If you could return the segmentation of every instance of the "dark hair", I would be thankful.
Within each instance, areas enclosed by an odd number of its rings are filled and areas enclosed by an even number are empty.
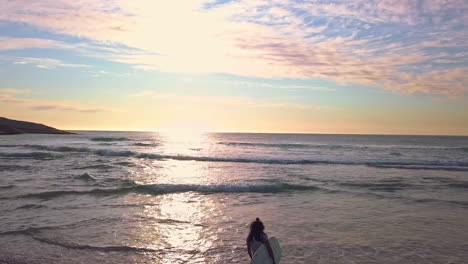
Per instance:
[[[264,229],[265,228],[263,223],[261,222],[259,218],[255,218],[257,219],[251,223],[250,226],[250,232],[247,238],[247,241],[251,241],[254,237],[256,241],[261,241],[261,234],[263,233]]]

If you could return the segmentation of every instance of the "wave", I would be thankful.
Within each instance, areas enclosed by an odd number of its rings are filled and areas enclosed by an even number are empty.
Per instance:
[[[161,250],[148,248],[127,246],[99,246],[85,245],[55,241],[51,239],[39,236],[38,237],[38,232],[42,230],[51,229],[47,227],[43,228],[35,228],[29,227],[23,230],[19,230],[0,232],[0,236],[11,235],[25,235],[30,237],[38,241],[48,244],[63,247],[68,249],[83,250],[93,250],[105,252],[117,251],[120,252],[158,252]]]
[[[105,156],[116,156],[144,158],[160,160],[169,159],[173,160],[188,161],[217,162],[251,163],[274,164],[286,165],[301,164],[305,165],[310,164],[321,164],[344,165],[365,165],[370,167],[385,168],[415,169],[438,170],[463,171],[468,171],[468,162],[447,162],[435,161],[415,163],[407,162],[376,162],[354,161],[341,161],[319,160],[312,160],[300,159],[296,160],[286,159],[261,159],[225,157],[192,156],[184,155],[169,155],[150,153],[138,153],[130,151],[117,151],[99,150],[94,152],[95,154]]]
[[[392,192],[401,190],[406,188],[413,187],[416,185],[398,182],[378,183],[360,183],[350,182],[346,182],[344,183],[339,183],[340,186],[345,186],[361,188],[365,188],[370,190],[379,191],[385,191]]]
[[[391,192],[399,190],[403,188],[414,187],[415,185],[403,183],[353,183],[351,182],[338,184],[343,186],[362,187],[369,191],[363,192],[356,192],[344,189],[327,188],[311,185],[301,185],[285,183],[263,184],[219,184],[209,185],[187,184],[145,184],[139,185],[130,180],[127,180],[129,184],[123,185],[119,188],[99,188],[87,190],[65,190],[51,191],[21,195],[13,198],[33,198],[46,200],[74,195],[109,196],[118,195],[116,196],[125,195],[131,193],[151,195],[157,196],[167,194],[193,192],[201,194],[232,193],[280,193],[303,192],[312,192],[317,191],[331,193],[343,192],[355,195],[363,195],[381,199],[401,199],[410,201],[423,203],[430,202],[444,203],[464,206],[468,206],[468,201],[451,201],[435,199],[417,199],[401,196],[389,196],[379,192]],[[467,182],[460,182],[446,185],[455,188],[468,188]],[[28,208],[27,204],[23,209]],[[37,208],[33,206],[30,208]]]
[[[360,183],[348,182],[344,182],[346,183],[341,183],[339,184],[343,186],[360,187],[368,188],[383,187],[412,187],[415,185],[411,184],[408,184],[399,182],[395,183]]]
[[[456,205],[466,207],[468,207],[468,201],[462,201],[448,200],[430,199],[412,199],[411,201],[419,203],[441,203],[445,204]]]
[[[22,145],[25,147],[40,150],[50,151],[63,152],[88,152],[92,151],[91,149],[84,147],[77,148],[75,147],[61,146],[53,147],[55,146],[36,145]]]
[[[124,246],[96,246],[88,245],[74,244],[55,241],[48,238],[41,237],[37,236],[33,236],[31,237],[41,242],[70,249],[81,250],[93,250],[105,252],[115,251],[122,252],[158,252],[161,250],[140,247]]]
[[[0,185],[0,189],[10,189],[16,187],[16,185],[11,184],[9,185]]]
[[[90,165],[78,167],[73,168],[76,169],[105,169],[111,169],[115,167],[110,165],[104,164],[98,164],[96,165]]]
[[[54,154],[46,152],[31,152],[23,153],[19,152],[15,152],[13,153],[0,153],[0,157],[11,158],[22,158],[41,159],[53,159],[61,156]]]
[[[127,157],[134,156],[138,153],[131,151],[126,150],[120,151],[113,151],[102,149],[98,150],[94,150],[93,153],[97,154],[95,155],[106,156],[110,156],[123,157]]]
[[[94,181],[97,179],[95,178],[89,174],[88,173],[84,173],[80,175],[73,177],[76,179],[88,181]]]
[[[433,170],[452,171],[468,171],[468,166],[454,166],[447,164],[434,165],[416,164],[365,164],[372,167],[380,168],[397,169],[423,170]]]
[[[400,161],[368,161],[336,160],[329,160],[291,159],[278,159],[256,158],[230,157],[190,156],[192,155],[172,155],[152,153],[137,152],[129,150],[116,150],[98,149],[82,147],[80,148],[64,146],[55,147],[38,145],[27,145],[28,147],[40,150],[45,150],[59,152],[86,152],[101,156],[114,157],[133,157],[160,160],[164,160],[168,159],[172,160],[189,161],[214,162],[254,163],[269,164],[278,164],[282,165],[295,164],[303,165],[312,164],[350,165],[362,165],[384,169],[407,169],[430,170],[459,171],[468,171],[468,162],[460,161],[416,161],[412,162]],[[31,153],[0,153],[0,157],[44,158],[53,158],[57,157],[52,154],[44,152],[35,152]],[[397,156],[399,152],[391,154]]]
[[[124,161],[122,162],[117,162],[113,164],[117,165],[130,167],[134,167],[138,165],[134,164],[136,163]]]
[[[468,182],[456,182],[458,183],[454,183],[448,184],[449,187],[456,188],[468,188]]]
[[[194,156],[178,155],[165,155],[145,153],[136,154],[127,152],[117,153],[119,152],[112,152],[107,154],[117,156],[121,155],[128,156],[134,156],[138,158],[161,159],[168,159],[185,161],[188,160],[196,161],[219,162],[251,163],[274,164],[287,165],[300,164],[307,165],[320,164],[343,165],[365,165],[370,167],[385,168],[416,169],[439,170],[468,171],[468,162],[442,162],[438,161],[414,163],[408,162],[376,162],[354,161],[342,161],[320,160],[312,160],[300,159],[296,160],[286,159],[259,159],[241,158],[219,157]],[[100,154],[106,154],[106,151]]]
[[[149,143],[144,143],[141,142],[132,144],[134,146],[149,147],[153,147],[157,146],[157,144]]]
[[[129,141],[129,139],[124,137],[98,137],[94,138],[89,139],[92,141],[102,142],[106,142],[123,141]]]
[[[56,146],[34,145],[22,145],[23,147],[46,151],[63,152],[88,152],[104,156],[131,156],[135,154],[134,152],[128,151],[111,151],[104,149],[98,149],[83,147],[76,147],[60,146]]]
[[[27,235],[32,234],[32,233],[37,231],[38,229],[39,228],[34,228],[28,227],[28,228],[20,230],[6,231],[0,232],[0,236],[11,235],[18,235],[22,234],[23,235]]]
[[[261,147],[284,148],[310,148],[331,149],[335,149],[339,150],[344,149],[388,149],[411,150],[417,149],[432,150],[452,150],[468,152],[468,147],[457,147],[435,146],[411,145],[368,145],[346,144],[339,145],[327,144],[317,144],[295,143],[272,143],[250,142],[235,142],[229,141],[225,142],[217,142],[217,144],[229,146],[242,146]],[[394,154],[399,153],[397,152],[393,152]]]
[[[42,208],[46,208],[49,206],[37,204],[25,204],[27,205],[20,206],[15,209],[35,209]]]
[[[174,193],[193,192],[205,194],[216,193],[275,193],[297,191],[309,191],[320,190],[322,189],[316,186],[297,185],[284,183],[278,184],[260,184],[256,185],[238,184],[205,185],[189,184],[154,184],[138,185],[127,187],[103,189],[104,188],[94,189],[85,191],[69,190],[51,191],[36,193],[32,193],[19,196],[16,198],[29,198],[50,199],[63,196],[74,195],[93,195],[97,196],[120,195],[131,193],[135,193],[155,195],[169,194]]]
[[[7,171],[22,170],[26,170],[32,168],[28,166],[12,165],[0,165],[0,171]]]
[[[243,146],[264,147],[285,148],[308,148],[321,147],[330,146],[328,145],[316,145],[308,144],[288,143],[264,143],[244,142],[217,142],[217,144],[229,146]]]

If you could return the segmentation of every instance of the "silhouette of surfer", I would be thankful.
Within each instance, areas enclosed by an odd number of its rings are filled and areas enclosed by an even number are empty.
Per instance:
[[[251,223],[250,226],[250,231],[248,236],[246,240],[247,244],[247,250],[251,260],[253,256],[258,248],[264,243],[266,247],[269,254],[272,259],[274,264],[276,264],[276,262],[274,258],[273,251],[268,241],[268,236],[264,231],[265,228],[263,223],[261,222],[259,218],[255,218],[257,219]]]

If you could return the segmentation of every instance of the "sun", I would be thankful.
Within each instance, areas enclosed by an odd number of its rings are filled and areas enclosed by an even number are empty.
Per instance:
[[[196,142],[202,141],[206,134],[213,132],[212,128],[207,126],[200,125],[182,124],[173,125],[161,128],[158,132],[167,139],[171,139],[175,141]]]
[[[158,132],[165,133],[163,134],[180,135],[198,135],[211,132],[214,132],[214,128],[210,126],[205,124],[195,123],[189,123],[183,122],[185,123],[177,123],[173,124],[160,128]]]

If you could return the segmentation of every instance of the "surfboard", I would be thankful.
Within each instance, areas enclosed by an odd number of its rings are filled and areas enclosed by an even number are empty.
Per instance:
[[[273,262],[268,252],[267,248],[265,244],[263,244],[258,248],[253,257],[251,261],[251,264],[272,264]],[[279,263],[281,259],[281,249],[278,241],[275,237],[271,237],[268,241],[272,249],[275,258],[276,264],[280,264]]]

